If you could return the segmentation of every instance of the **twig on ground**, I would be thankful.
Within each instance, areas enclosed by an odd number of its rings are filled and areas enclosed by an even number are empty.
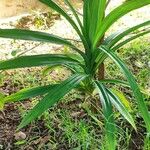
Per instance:
[[[31,51],[39,46],[43,44],[44,43],[40,43],[31,48],[19,54],[17,57],[19,57],[30,51]]]

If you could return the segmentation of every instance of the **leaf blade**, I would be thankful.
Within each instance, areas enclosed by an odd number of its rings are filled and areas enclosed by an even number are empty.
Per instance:
[[[47,93],[50,89],[58,85],[46,85],[48,86],[43,86],[39,87],[29,88],[21,90],[20,91],[16,93],[11,95],[4,98],[3,99],[4,102],[6,103],[11,102],[15,102],[20,101],[34,97],[38,96],[39,95],[43,95]]]
[[[97,35],[96,35],[93,47],[95,48],[96,47],[98,42],[99,42],[99,39],[101,39],[110,26],[123,16],[130,12],[134,10],[150,4],[150,1],[148,0],[140,1],[142,0],[131,0],[124,2],[124,3],[116,8],[106,16],[103,22],[103,24],[101,28],[97,33]]]
[[[115,34],[113,35],[115,36],[110,35],[106,40],[105,39],[103,44],[105,45],[105,44],[110,48],[114,45],[119,41],[130,33],[140,28],[150,25],[150,20],[149,20],[145,22],[144,22],[130,28],[126,29],[123,31],[119,32]]]
[[[48,42],[58,44],[62,44],[70,46],[73,46],[70,42],[58,36],[47,33],[37,31],[33,31],[20,29],[0,29],[0,37],[4,38],[8,38],[22,40],[36,41],[41,42]]]
[[[112,103],[111,105],[110,99],[107,92],[105,86],[104,88],[103,84],[97,81],[95,81],[95,83],[99,93],[101,102],[102,104],[104,116],[105,124],[106,140],[107,146],[108,146],[107,148],[111,150],[115,150],[116,148],[116,126],[114,120],[112,108]]]
[[[48,6],[56,11],[64,17],[66,18],[66,19],[72,26],[78,34],[83,43],[86,48],[87,46],[87,44],[85,39],[78,27],[74,21],[61,7],[56,3],[52,0],[39,0],[39,1]]]
[[[113,52],[114,51],[120,48],[126,44],[140,37],[141,36],[143,36],[150,33],[150,30],[146,31],[145,31],[137,34],[119,43],[113,47],[112,48]]]
[[[50,90],[48,94],[30,111],[29,112],[23,119],[18,128],[19,129],[23,128],[25,126],[35,119],[39,116],[46,110],[60,100],[60,98],[61,98],[65,95],[76,86],[83,80],[88,76],[86,75],[76,74],[72,76],[71,77],[64,81],[60,84]]]
[[[116,64],[122,71],[126,77],[132,90],[137,102],[138,106],[138,107],[145,122],[148,132],[150,132],[150,123],[149,125],[150,120],[150,116],[148,110],[144,101],[143,96],[141,93],[139,88],[133,76],[128,69],[121,59],[116,55],[115,54],[114,52],[109,50],[107,47],[103,46],[101,46],[100,49],[102,51],[108,55]]]
[[[134,121],[132,117],[128,111],[126,107],[112,91],[107,89],[107,91],[110,97],[110,99],[112,103],[117,109],[121,114],[132,126],[136,131],[136,126]]]
[[[76,60],[74,59],[67,56],[68,55],[58,54],[44,54],[42,55],[25,56],[23,56],[12,59],[4,61],[1,61],[0,64],[0,70],[12,69],[28,67],[34,67],[38,66],[39,68],[39,66],[56,65],[70,64],[74,65],[75,63],[76,65],[81,64]]]
[[[76,19],[81,29],[81,31],[83,31],[83,27],[79,17],[76,12],[75,8],[72,6],[71,2],[68,1],[70,0],[64,0],[72,12]]]

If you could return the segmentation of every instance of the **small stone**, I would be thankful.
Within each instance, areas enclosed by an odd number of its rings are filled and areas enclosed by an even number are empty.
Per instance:
[[[150,68],[150,60],[148,63],[148,67]]]
[[[3,145],[0,144],[0,150],[4,149],[3,148]]]
[[[20,131],[20,132],[14,134],[15,138],[15,140],[22,140],[26,139],[26,134]]]
[[[144,64],[143,63],[139,61],[135,61],[135,65],[140,68],[144,67]]]

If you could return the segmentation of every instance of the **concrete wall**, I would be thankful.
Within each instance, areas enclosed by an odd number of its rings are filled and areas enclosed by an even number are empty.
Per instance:
[[[45,8],[46,7],[37,0],[0,0],[0,18],[5,18],[14,16],[19,15],[25,13],[31,12],[33,10],[39,10],[43,9],[44,10]]]

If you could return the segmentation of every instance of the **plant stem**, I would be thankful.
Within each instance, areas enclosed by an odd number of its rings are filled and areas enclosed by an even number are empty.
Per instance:
[[[98,72],[98,80],[103,80],[105,77],[105,67],[104,62],[102,62],[99,67]],[[99,44],[100,43],[99,45],[101,45],[102,41],[103,43],[104,37],[104,35],[100,40]]]
[[[104,63],[102,63],[99,68],[98,71],[98,78],[99,80],[103,80],[105,77],[105,67]]]

